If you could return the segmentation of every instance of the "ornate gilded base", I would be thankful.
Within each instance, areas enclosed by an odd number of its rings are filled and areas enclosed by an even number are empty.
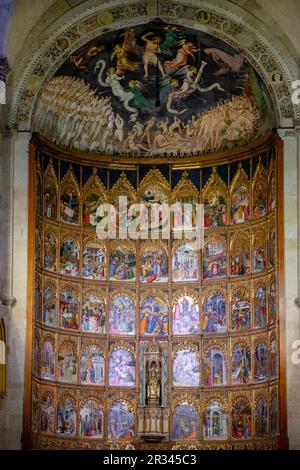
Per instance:
[[[121,450],[132,449],[132,445],[137,450],[217,450],[284,450],[288,449],[288,440],[279,436],[260,438],[233,440],[232,439],[220,441],[203,441],[205,440],[191,442],[177,441],[159,441],[133,440],[131,443],[124,441],[115,442],[111,440],[85,439],[75,438],[75,439],[32,433],[23,433],[23,448],[29,449],[62,450],[99,450],[112,449]]]

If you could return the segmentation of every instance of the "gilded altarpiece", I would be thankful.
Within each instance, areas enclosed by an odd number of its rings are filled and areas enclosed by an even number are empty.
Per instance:
[[[75,153],[56,153],[37,138],[31,145],[31,176],[35,193],[31,201],[35,216],[32,235],[33,270],[32,275],[32,310],[30,314],[32,333],[28,347],[31,352],[31,381],[28,385],[27,446],[38,448],[105,449],[271,449],[280,447],[283,414],[280,382],[279,341],[280,335],[279,281],[280,241],[278,235],[278,143],[274,136],[259,149],[206,158],[185,167],[184,162],[122,166],[121,171],[112,163],[86,159],[79,163]],[[204,247],[200,250],[188,239],[179,240],[176,233],[185,222],[175,210],[171,220],[170,238],[132,240],[120,236],[113,240],[99,240],[95,227],[102,219],[97,207],[103,203],[111,203],[116,209],[116,230],[125,222],[117,207],[118,196],[126,196],[128,207],[142,201],[147,212],[139,214],[147,220],[153,203],[191,204],[189,219],[195,225],[194,207],[202,202],[204,210]],[[160,215],[154,222],[157,228],[163,228],[165,221]],[[145,425],[152,429],[152,441],[147,440]],[[129,218],[133,222],[136,215],[131,211]]]

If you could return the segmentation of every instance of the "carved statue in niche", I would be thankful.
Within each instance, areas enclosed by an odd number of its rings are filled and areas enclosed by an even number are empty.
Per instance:
[[[153,403],[158,404],[160,403],[160,368],[158,364],[154,361],[151,364],[147,363],[147,393],[146,397],[147,401],[147,404]]]
[[[168,425],[166,425],[165,418],[166,413],[168,413],[168,409],[163,402],[163,396],[162,398],[164,381],[163,366],[163,352],[160,343],[155,340],[155,337],[152,341],[148,341],[144,349],[143,361],[145,373],[145,379],[142,386],[144,390],[143,395],[145,397],[145,401],[140,405],[138,414],[139,418],[138,427],[138,432],[142,440],[149,442],[161,442],[168,434]]]

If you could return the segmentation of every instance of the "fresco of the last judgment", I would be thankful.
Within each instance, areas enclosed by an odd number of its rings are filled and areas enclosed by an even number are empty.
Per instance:
[[[68,58],[44,87],[36,106],[34,118],[34,129],[53,142],[67,148],[110,155],[140,155],[149,156],[194,154],[199,155],[228,149],[245,144],[264,135],[272,126],[272,106],[266,89],[256,72],[242,54],[224,42],[205,33],[180,26],[154,21],[143,25],[106,33],[91,41]]]

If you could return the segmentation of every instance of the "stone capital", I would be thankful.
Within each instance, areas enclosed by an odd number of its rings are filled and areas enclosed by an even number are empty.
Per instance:
[[[300,127],[296,126],[295,127],[285,128],[278,128],[278,130],[277,131],[281,139],[286,140],[284,139],[300,137]]]
[[[6,82],[6,78],[9,71],[9,66],[8,61],[6,57],[7,56],[0,56],[0,81]]]

